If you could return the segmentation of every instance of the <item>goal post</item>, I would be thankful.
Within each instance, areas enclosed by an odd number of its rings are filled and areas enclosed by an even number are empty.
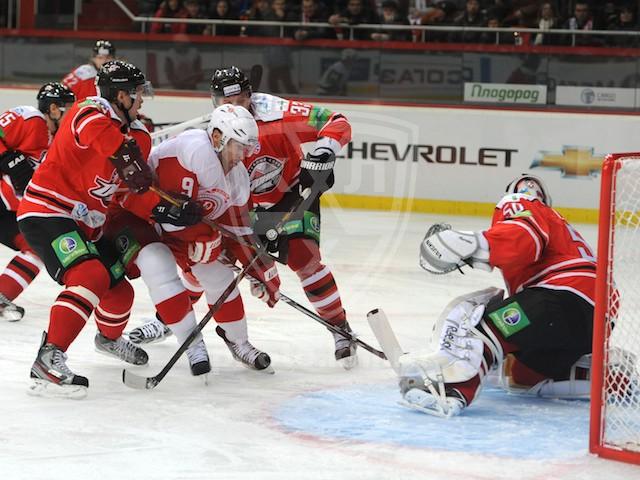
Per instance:
[[[602,457],[632,463],[640,464],[640,388],[638,370],[638,359],[640,355],[640,153],[608,154],[603,164],[601,183],[598,236],[598,254],[594,323],[592,369],[590,434],[589,447],[590,451]]]

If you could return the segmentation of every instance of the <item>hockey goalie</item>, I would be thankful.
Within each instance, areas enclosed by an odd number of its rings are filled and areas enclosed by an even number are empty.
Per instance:
[[[596,268],[595,255],[580,234],[553,208],[550,195],[542,180],[532,175],[523,174],[508,185],[505,196],[496,205],[490,229],[478,232],[453,230],[449,225],[436,224],[429,229],[420,247],[420,265],[432,274],[445,274],[467,266],[488,271],[497,268],[501,270],[508,293],[505,299],[503,290],[490,288],[458,297],[449,304],[434,327],[435,351],[425,354],[401,354],[396,363],[404,405],[438,416],[450,417],[458,414],[477,398],[489,373],[494,369],[499,375],[502,385],[512,391],[557,398],[588,398],[590,359],[592,340]]]

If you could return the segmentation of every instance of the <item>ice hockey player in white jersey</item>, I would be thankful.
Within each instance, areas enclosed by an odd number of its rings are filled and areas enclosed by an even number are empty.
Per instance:
[[[251,243],[255,243],[248,213],[249,189],[249,176],[242,162],[256,147],[258,135],[256,122],[245,108],[225,105],[213,111],[207,130],[188,130],[154,148],[148,161],[156,177],[158,186],[164,191],[178,194],[181,198],[197,202],[202,206],[204,219],[222,226]],[[168,245],[182,270],[188,273],[187,277],[196,279],[203,289],[208,303],[212,305],[233,279],[233,271],[218,259],[223,247],[237,254],[238,244],[232,240],[222,239],[219,231],[204,223],[180,228],[160,222],[163,242]],[[235,289],[214,315],[217,325],[216,332],[224,341],[235,359],[255,370],[271,370],[269,355],[257,349],[249,342],[243,304],[239,291]],[[279,298],[279,277],[273,261],[262,259],[248,273],[262,282],[256,293],[271,307]],[[137,198],[125,206],[143,218],[149,214],[149,205],[145,205]],[[129,338],[140,339],[145,337],[143,329],[165,328],[155,320],[153,325],[145,325],[131,332]],[[159,310],[159,315],[166,323],[165,314]]]

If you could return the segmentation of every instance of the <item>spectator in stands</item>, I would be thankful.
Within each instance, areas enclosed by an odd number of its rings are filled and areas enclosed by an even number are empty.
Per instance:
[[[204,8],[200,6],[199,0],[184,0],[184,7],[186,11],[186,19],[205,19],[209,17],[203,13]],[[185,23],[184,26],[184,33],[192,35],[200,35],[204,34],[209,35],[211,34],[211,26],[204,24]]]
[[[547,31],[554,29],[560,28],[560,21],[552,2],[544,2],[541,7],[538,18],[537,26],[540,30]],[[538,33],[533,36],[533,45],[555,45],[559,44],[561,40],[561,36],[557,35]]]
[[[449,26],[454,25],[458,13],[455,4],[451,1],[447,0],[437,2],[432,10],[427,13],[422,19],[422,24],[426,25]],[[440,32],[436,31],[425,31],[425,40],[429,42],[447,42],[449,35],[449,33],[445,31]]]
[[[483,27],[485,24],[485,20],[480,10],[480,5],[479,0],[466,0],[465,11],[455,20],[455,25],[463,27]],[[482,41],[482,34],[479,32],[452,32],[449,37],[451,42],[476,43]]]
[[[639,26],[636,21],[635,14],[631,6],[623,6],[620,10],[617,16],[607,27],[608,30],[623,31],[637,31]],[[634,48],[638,46],[638,37],[634,36],[608,36],[607,38],[609,46],[619,47]]]
[[[382,2],[382,16],[380,19],[381,26],[388,25],[409,25],[408,19],[400,15],[398,4],[393,0],[386,0]],[[406,30],[385,30],[384,28],[380,31],[369,34],[372,41],[407,41],[411,39],[410,31]]]
[[[543,2],[542,0],[511,0],[510,5],[511,13],[504,18],[503,23],[506,26],[513,26],[529,28],[536,28],[537,17]]]
[[[181,0],[164,0],[160,5],[153,18],[186,18],[188,13],[182,4]],[[167,23],[155,22],[151,24],[150,33],[164,33],[175,34],[184,33],[186,24],[176,23]]]
[[[316,0],[302,0],[302,5],[300,11],[292,16],[292,20],[304,23],[327,23],[327,15],[323,4],[320,3]],[[318,38],[328,38],[328,32],[326,28],[308,27],[309,28],[301,27],[294,30],[292,35],[297,41]]]
[[[596,30],[597,28],[594,24],[594,20],[591,12],[590,5],[585,1],[576,1],[574,8],[574,15],[567,20],[563,26],[564,29],[588,31],[589,30]],[[569,35],[565,37],[565,43],[577,46],[596,46],[602,44],[602,39],[593,35]]]
[[[248,19],[254,21],[262,21],[266,20],[271,11],[269,0],[255,0],[253,5],[246,14]],[[248,26],[246,30],[246,35],[251,36],[271,36],[270,31],[272,27]]]
[[[233,14],[229,0],[215,0],[209,4],[209,18],[219,20],[236,20],[239,18]],[[219,24],[212,27],[212,34],[219,36],[238,36],[240,33],[240,27],[236,25],[221,25]]]
[[[482,32],[479,41],[480,43],[489,44],[514,44],[514,37],[513,33],[497,32]],[[499,28],[503,26],[500,20],[497,16],[488,16],[486,22],[485,27],[490,28]]]
[[[494,18],[498,19],[501,25],[504,25],[504,22],[508,15],[512,14],[512,9],[509,0],[494,0],[491,5],[487,6],[485,12],[486,18]]]
[[[369,24],[379,23],[377,16],[373,11],[369,5],[364,3],[364,0],[348,0],[346,8],[335,14],[330,16],[328,20],[330,24],[336,27],[336,35],[339,39],[343,38],[350,39],[348,29],[341,28],[341,25],[346,25]],[[353,29],[353,39],[360,40],[365,40],[370,38],[371,32],[361,29]]]

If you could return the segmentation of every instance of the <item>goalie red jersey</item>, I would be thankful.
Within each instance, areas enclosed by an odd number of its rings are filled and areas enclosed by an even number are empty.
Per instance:
[[[44,217],[64,217],[73,219],[79,224],[90,240],[100,236],[100,227],[104,224],[108,205],[121,183],[114,166],[109,157],[115,153],[126,138],[121,131],[121,122],[107,100],[99,97],[93,97],[75,104],[64,117],[47,154],[46,160],[35,173],[28,187],[18,210],[18,220],[31,216]],[[151,142],[149,134],[139,121],[133,121],[129,133],[137,142],[145,159],[149,153]]]
[[[0,115],[0,155],[8,151],[19,151],[29,156],[39,163],[50,142],[50,136],[44,115],[34,107],[28,106],[19,106],[11,109]],[[7,176],[3,174],[0,186],[0,199],[8,211],[13,211],[17,209],[19,202],[11,182]]]
[[[251,183],[252,200],[266,209],[276,204],[291,187],[297,183],[303,154],[300,144],[317,141],[321,137],[331,139],[339,144],[340,148],[351,140],[351,126],[343,115],[331,112],[325,108],[295,101],[291,101],[263,93],[254,93],[251,97],[251,108],[259,129],[259,143],[255,153],[245,160]]]
[[[590,247],[576,230],[557,212],[532,196],[520,194],[508,194],[496,205],[491,228],[482,233],[489,242],[490,264],[501,269],[511,296],[526,287],[536,287],[570,291],[593,305],[595,296],[595,256]]]
[[[81,101],[88,97],[92,97],[98,95],[97,89],[95,83],[97,73],[97,69],[91,64],[84,64],[75,69],[63,78],[62,83],[68,87],[75,95],[77,100]]]

